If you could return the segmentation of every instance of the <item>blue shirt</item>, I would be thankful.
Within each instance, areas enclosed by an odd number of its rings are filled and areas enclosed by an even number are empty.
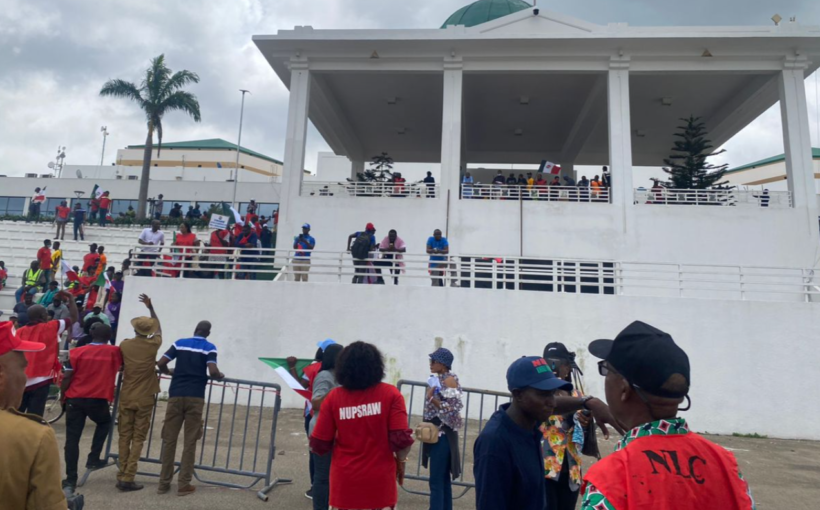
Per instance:
[[[546,504],[545,497],[545,473],[541,447],[542,434],[537,428],[527,431],[518,426],[505,412],[511,404],[504,404],[490,418],[474,444],[474,475],[476,487],[476,510],[544,510]]]
[[[204,398],[208,379],[208,363],[217,363],[217,347],[201,337],[190,338],[177,340],[163,356],[169,360],[176,360],[169,390],[169,397],[193,397]]]
[[[448,240],[442,236],[440,240],[436,240],[434,236],[429,237],[427,242],[427,246],[434,249],[443,250],[449,247]],[[430,258],[431,261],[437,261],[446,260],[446,256],[440,255],[431,255]]]
[[[294,244],[295,248],[306,250],[311,250],[307,244],[299,241],[299,236],[294,236]],[[305,258],[310,257],[311,254],[310,251],[300,251],[295,254],[296,257],[300,257]],[[312,236],[303,234],[304,239],[311,245],[315,246],[316,241]]]
[[[86,211],[82,208],[78,209],[75,209],[72,211],[74,215],[74,222],[78,223],[82,223],[84,220],[86,215]]]

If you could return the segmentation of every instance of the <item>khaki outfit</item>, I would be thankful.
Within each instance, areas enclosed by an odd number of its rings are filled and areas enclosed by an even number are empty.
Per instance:
[[[190,485],[193,475],[197,442],[202,436],[202,414],[204,406],[204,399],[196,397],[171,397],[168,401],[162,432],[163,445],[162,464],[159,484],[160,488],[169,486],[173,478],[175,468],[174,463],[176,448],[180,430],[184,427],[184,435],[183,450],[178,477],[178,487],[182,488]]]
[[[309,274],[311,259],[309,258],[300,258],[293,261],[295,281],[298,282],[308,282],[308,278]]]
[[[160,391],[159,380],[155,368],[157,354],[162,342],[162,336],[158,334],[149,337],[138,335],[134,338],[124,340],[120,346],[123,358],[123,381],[121,386],[118,413],[119,455],[119,471],[116,479],[121,482],[133,482],[138,468],[138,463],[150,426],[150,421],[155,401],[155,395]]]
[[[60,458],[54,431],[40,416],[18,413],[15,409],[0,410],[0,508],[27,510],[66,510],[67,502],[61,487],[61,477]]]

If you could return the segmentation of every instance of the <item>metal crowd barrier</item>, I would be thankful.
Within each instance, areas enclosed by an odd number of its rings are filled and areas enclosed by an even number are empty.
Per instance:
[[[488,420],[501,404],[510,402],[512,396],[508,393],[463,387],[462,401],[464,406],[462,411],[463,425],[458,434],[461,469],[461,475],[452,481],[452,485],[462,489],[459,494],[454,493],[453,499],[459,499],[476,487],[472,469],[473,459],[473,444]],[[399,380],[397,386],[405,397],[409,415],[410,427],[414,429],[422,420],[427,387],[427,382]],[[423,474],[421,448],[423,444],[417,441],[414,445],[406,465],[405,480],[417,481],[429,483],[429,475]],[[402,490],[412,494],[430,496],[429,489],[411,489],[406,482]]]
[[[277,485],[293,483],[290,479],[274,478],[273,469],[277,423],[281,404],[281,387],[277,384],[226,378],[220,381],[209,379],[203,411],[203,434],[197,445],[197,459],[194,465],[194,478],[202,483],[231,488],[249,489],[261,481],[265,484],[256,495],[263,501],[268,501],[268,495]],[[146,464],[161,465],[162,449],[161,433],[164,416],[157,410],[165,406],[163,400],[155,398],[149,429],[140,458],[140,469]],[[112,466],[119,466],[119,454],[113,451],[122,375],[118,379],[111,424],[103,457],[106,461],[113,460]],[[205,472],[223,475],[222,479],[204,479],[199,472]],[[176,454],[177,458],[181,457],[184,433],[181,429]],[[86,470],[77,485],[82,487],[94,470]],[[158,473],[138,471],[138,475],[158,477]],[[224,450],[225,460],[217,459],[217,453]],[[274,401],[274,407],[266,407],[265,402],[270,402],[271,394]],[[236,478],[247,478],[246,483],[236,483]],[[180,461],[174,461],[178,472]]]

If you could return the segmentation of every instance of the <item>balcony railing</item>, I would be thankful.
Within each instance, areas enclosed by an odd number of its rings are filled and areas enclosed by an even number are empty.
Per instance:
[[[436,198],[439,194],[438,183],[428,184],[419,182],[413,183],[367,182],[327,182],[307,181],[302,184],[302,197],[341,197],[345,198],[352,197],[390,197],[397,198],[401,197],[430,198]]]
[[[690,205],[769,208],[791,208],[791,195],[789,191],[760,191],[733,189],[707,189],[703,190],[687,189],[656,189],[648,190],[639,188],[635,190],[634,197],[635,205]]]
[[[480,255],[441,255],[441,260],[431,260],[427,254],[403,254],[401,259],[394,258],[395,253],[373,251],[367,260],[354,262],[349,252],[331,252],[313,251],[308,259],[294,250],[219,248],[165,248],[159,253],[144,251],[144,247],[138,246],[133,249],[131,271],[143,276],[190,278],[265,279],[276,282],[296,280],[306,276],[310,282],[324,284],[344,284],[355,283],[412,286],[433,286],[561,293],[765,301],[820,301],[820,278],[813,269],[604,261],[540,257],[523,257]]]
[[[468,199],[532,201],[567,202],[585,202],[610,203],[610,189],[602,187],[598,188],[567,186],[540,186],[479,184],[462,184],[461,191],[461,199]]]

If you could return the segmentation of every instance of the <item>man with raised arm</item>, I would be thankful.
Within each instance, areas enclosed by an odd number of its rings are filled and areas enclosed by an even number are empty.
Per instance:
[[[134,481],[142,448],[148,432],[156,395],[160,390],[159,381],[156,371],[156,357],[162,342],[162,333],[160,323],[150,298],[142,293],[138,298],[146,307],[150,313],[150,317],[137,317],[131,320],[135,333],[134,338],[125,339],[120,345],[123,361],[123,371],[118,412],[119,454],[119,467],[116,488],[124,492],[141,490],[144,486]]]
[[[163,441],[162,462],[158,494],[165,494],[169,492],[175,469],[174,463],[179,432],[184,426],[184,445],[179,473],[177,495],[182,496],[194,493],[195,488],[191,483],[193,474],[197,440],[201,437],[202,427],[202,413],[204,406],[208,376],[220,380],[224,378],[217,365],[217,347],[207,340],[211,332],[211,322],[201,321],[196,326],[193,337],[177,340],[156,364],[161,372],[172,376],[162,434]],[[168,362],[176,360],[174,370],[168,369]]]

